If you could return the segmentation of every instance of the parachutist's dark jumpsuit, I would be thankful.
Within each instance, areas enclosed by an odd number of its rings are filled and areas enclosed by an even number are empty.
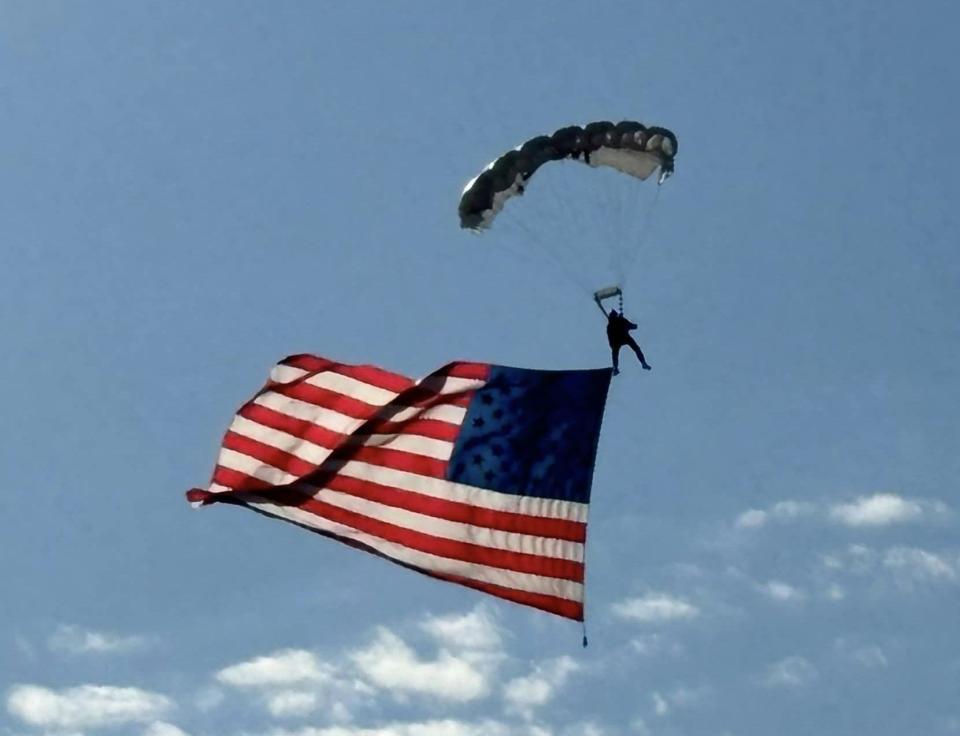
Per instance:
[[[615,310],[611,310],[608,315],[607,334],[611,349],[614,374],[619,373],[619,352],[624,345],[629,346],[636,354],[644,370],[650,370],[651,366],[646,362],[644,355],[638,344],[629,333],[632,329],[636,329],[637,325],[628,320]]]

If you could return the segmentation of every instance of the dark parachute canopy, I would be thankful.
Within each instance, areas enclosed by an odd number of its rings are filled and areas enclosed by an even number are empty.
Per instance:
[[[459,209],[461,228],[479,230],[489,227],[507,199],[524,192],[527,182],[544,163],[567,159],[577,160],[592,166],[607,166],[642,180],[646,179],[659,169],[661,182],[673,172],[677,143],[676,136],[669,130],[659,127],[648,127],[636,121],[624,121],[617,123],[598,121],[586,125],[561,128],[551,135],[534,137],[490,163],[479,175],[466,184],[460,200]]]

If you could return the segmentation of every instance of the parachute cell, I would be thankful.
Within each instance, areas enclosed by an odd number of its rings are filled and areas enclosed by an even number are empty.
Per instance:
[[[460,225],[464,229],[481,230],[489,227],[508,199],[524,192],[528,181],[544,163],[568,159],[580,161],[589,165],[609,167],[642,180],[646,179],[659,169],[661,182],[673,172],[677,143],[675,135],[665,128],[645,126],[637,121],[610,122],[600,121],[581,126],[569,126],[558,130],[551,135],[536,136],[492,162],[464,188],[459,205]]]

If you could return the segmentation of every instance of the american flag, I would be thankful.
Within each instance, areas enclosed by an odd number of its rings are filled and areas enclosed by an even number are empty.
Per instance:
[[[274,367],[266,385],[238,411],[224,438],[210,485],[187,493],[188,500],[198,505],[220,502],[238,504],[357,546],[420,572],[576,620],[583,620],[584,553],[590,488],[604,405],[611,375],[610,369],[559,371],[531,370],[468,362],[453,362],[418,381],[368,365],[348,365],[309,354],[288,357]]]

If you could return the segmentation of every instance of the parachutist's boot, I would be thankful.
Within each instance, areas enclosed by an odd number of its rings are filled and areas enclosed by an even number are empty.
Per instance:
[[[643,363],[641,367],[645,370],[650,370],[653,368],[647,363]]]
[[[615,367],[613,369],[613,375],[615,376],[619,374],[619,369]]]

